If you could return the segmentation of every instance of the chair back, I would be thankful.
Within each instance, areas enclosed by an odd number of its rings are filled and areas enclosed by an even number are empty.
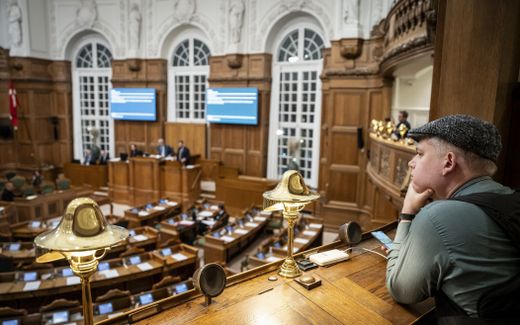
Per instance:
[[[57,189],[60,190],[65,190],[70,188],[70,179],[64,178],[60,178],[56,180]]]
[[[13,177],[10,180],[13,184],[16,190],[20,191],[21,190],[23,185],[26,183],[26,179],[24,177],[17,175]]]

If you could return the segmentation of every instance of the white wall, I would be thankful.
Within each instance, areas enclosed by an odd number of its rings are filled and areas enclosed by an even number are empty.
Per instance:
[[[173,38],[171,34],[180,32],[187,26],[200,30],[207,37],[212,55],[221,55],[229,53],[259,53],[268,51],[268,35],[275,33],[277,28],[285,21],[299,14],[311,15],[321,26],[328,47],[331,40],[353,37],[369,38],[372,27],[385,17],[393,0],[244,0],[245,10],[240,42],[233,43],[230,36],[229,15],[231,0],[82,0],[95,2],[96,18],[91,26],[79,26],[78,21],[78,13],[82,2],[78,0],[0,0],[0,47],[11,48],[7,32],[8,10],[11,1],[17,1],[23,12],[23,45],[10,54],[15,55],[57,60],[67,59],[67,50],[78,36],[93,31],[97,32],[109,41],[115,59],[123,59],[131,57],[150,58],[165,58],[166,47],[171,46],[168,40]],[[129,50],[129,13],[133,3],[138,5],[141,15],[140,47],[136,50]],[[190,9],[190,4],[194,4],[193,15],[189,10],[184,14],[180,14],[183,9]]]
[[[433,68],[433,58],[427,56],[402,64],[394,73],[395,80],[393,85],[392,108],[392,119],[396,123],[399,110],[406,110],[409,114],[408,120],[412,128],[420,126],[428,122],[429,116],[429,110],[431,95]]]

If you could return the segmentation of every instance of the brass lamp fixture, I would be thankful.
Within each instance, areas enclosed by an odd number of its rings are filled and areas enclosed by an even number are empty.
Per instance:
[[[284,219],[288,222],[288,241],[287,248],[288,254],[279,272],[282,277],[293,278],[301,275],[301,271],[298,267],[293,257],[293,247],[294,233],[293,229],[300,211],[309,203],[319,198],[319,194],[315,192],[311,192],[307,187],[301,174],[294,170],[288,170],[283,174],[282,179],[278,184],[275,189],[263,193],[264,200],[263,207],[265,211],[282,211]]]
[[[39,263],[46,263],[66,258],[73,272],[80,278],[82,287],[83,315],[85,325],[93,324],[93,313],[92,300],[89,277],[96,272],[99,261],[111,247],[128,237],[128,229],[108,224],[99,207],[91,198],[77,198],[69,203],[58,226],[52,230],[38,235],[34,240],[38,252],[44,252],[35,260]]]

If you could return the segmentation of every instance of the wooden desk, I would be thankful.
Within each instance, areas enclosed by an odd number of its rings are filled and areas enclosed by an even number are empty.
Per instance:
[[[102,187],[107,186],[108,178],[108,167],[105,165],[90,165],[88,166],[75,163],[64,163],[64,172],[65,176],[71,180],[71,184],[76,186],[80,186],[89,185],[96,189]]]
[[[92,194],[92,190],[84,187],[77,187],[60,191],[55,191],[51,193],[36,195],[32,199],[24,198],[17,198],[11,204],[16,208],[18,219],[15,223],[31,220],[40,219],[45,219],[57,217],[62,215],[68,203],[78,196],[87,196]]]
[[[217,262],[218,263],[225,263],[229,262],[231,258],[244,249],[256,238],[265,227],[269,220],[268,216],[262,216],[259,214],[249,222],[245,221],[234,223],[219,230],[217,230],[205,235],[204,249],[205,255],[204,254],[205,263]],[[221,231],[225,231],[224,235],[215,238],[215,234],[220,234]],[[227,231],[226,229],[233,229],[232,232]]]
[[[152,227],[146,226],[144,227],[140,227],[130,230],[131,237],[130,235],[127,239],[127,241],[131,246],[140,247],[150,250],[157,248],[158,235],[158,231]]]
[[[124,322],[143,324],[171,324],[172,320],[180,324],[216,324],[220,323],[241,324],[261,323],[272,324],[410,324],[433,309],[433,299],[414,305],[400,305],[391,298],[385,285],[386,260],[377,255],[366,253],[353,253],[352,259],[327,267],[322,267],[306,272],[321,280],[323,285],[308,291],[293,280],[280,277],[277,273],[282,261],[270,264],[239,274],[228,277],[227,287],[221,295],[213,299],[214,303],[207,307],[204,306],[204,297],[194,290],[130,311],[123,315],[98,323],[103,325]],[[375,240],[370,238],[364,235],[365,240],[360,246],[370,249],[375,249],[381,245]],[[335,242],[322,249],[345,248],[339,242]],[[278,277],[278,281],[268,281],[268,277],[274,275]]]
[[[35,250],[33,242],[5,242],[7,243],[2,243],[0,249],[0,253],[5,256],[11,258],[14,264],[23,263],[31,263],[35,258]]]
[[[118,161],[110,161],[108,165],[109,192],[110,196],[114,201],[130,205],[141,205],[151,201],[157,201],[161,197],[170,197],[181,202],[187,206],[192,204],[200,195],[200,186],[201,168],[197,165],[185,167],[175,161],[165,160],[147,157],[133,157],[126,162]]]
[[[129,228],[133,228],[145,225],[153,226],[155,223],[167,218],[172,215],[180,213],[182,205],[178,202],[174,201],[170,199],[165,199],[156,202],[152,202],[148,204],[125,210],[124,212],[125,216],[129,221]]]
[[[108,180],[109,194],[111,199],[115,202],[121,203],[129,205],[134,205],[133,200],[130,196],[130,192],[129,188],[130,184],[129,165],[129,161],[108,161]]]
[[[161,220],[159,230],[161,241],[166,241],[171,239],[178,240],[191,245],[196,238],[196,224],[194,221],[186,219],[184,221],[181,216],[182,215],[178,215],[162,221]]]
[[[231,215],[240,214],[241,211],[248,208],[252,205],[257,205],[262,206],[263,202],[262,194],[266,191],[273,189],[277,182],[277,181],[254,177],[240,176],[237,178],[224,178],[216,180],[216,199],[225,202],[226,208]]]

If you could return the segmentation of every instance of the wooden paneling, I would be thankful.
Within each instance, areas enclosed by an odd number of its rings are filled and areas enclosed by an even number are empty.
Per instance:
[[[256,87],[259,91],[259,121],[257,126],[244,126],[211,124],[209,132],[210,144],[209,152],[210,159],[223,161],[224,165],[238,168],[242,174],[262,177],[266,175],[269,110],[271,79],[271,54],[255,54],[243,55],[233,54],[225,56],[214,56],[210,58],[210,87]]]
[[[206,125],[198,123],[197,124],[191,123],[174,123],[170,122],[165,124],[165,141],[171,145],[177,152],[178,146],[178,141],[183,140],[186,147],[188,147],[191,155],[198,155],[202,158],[206,158]]]
[[[440,0],[439,19],[435,52],[430,115],[430,121],[445,115],[460,113],[473,115],[492,122],[499,128],[505,146],[509,140],[518,137],[517,125],[519,121],[511,121],[511,93],[513,85],[517,83],[520,64],[520,8],[520,2],[512,0],[491,1],[448,1]],[[511,182],[504,174],[505,161],[511,159],[505,153],[499,157],[499,170],[496,178]],[[509,160],[508,165],[518,165],[520,162]],[[516,122],[512,129],[511,122]],[[517,185],[520,180],[516,180]]]
[[[138,88],[143,87],[156,89],[157,95],[156,101],[158,118],[156,122],[145,122],[117,121],[114,123],[115,127],[115,143],[116,157],[122,152],[129,152],[129,147],[132,143],[136,144],[139,149],[147,153],[155,154],[155,148],[158,138],[165,137],[165,132],[164,127],[167,120],[167,61],[162,59],[150,59],[146,60],[134,59],[128,59],[126,60],[113,60],[112,65],[112,86],[115,88]]]
[[[415,147],[386,139],[382,139],[371,133],[370,136],[370,149],[371,155],[369,165],[367,168],[367,180],[366,197],[364,203],[371,212],[372,216],[371,222],[376,225],[384,224],[395,220],[402,206],[402,199],[400,190],[405,178],[408,167],[408,163],[412,158],[415,152]]]
[[[8,103],[7,98],[8,87],[7,80],[12,80],[17,91],[19,106],[18,112],[19,120],[19,128],[13,140],[3,140],[0,144],[4,144],[6,153],[14,150],[15,154],[7,155],[1,159],[3,163],[13,164],[15,166],[26,165],[39,166],[50,164],[60,167],[65,163],[70,161],[72,152],[72,139],[70,128],[72,118],[71,111],[71,82],[70,63],[63,61],[53,61],[31,58],[9,57],[4,53],[4,64],[0,69],[0,98],[6,98],[3,102]],[[7,104],[0,108],[0,117],[9,117],[9,108]],[[57,133],[55,136],[53,121],[56,121]],[[8,149],[9,145],[14,149]]]
[[[160,198],[160,183],[159,160],[152,158],[146,158],[136,157],[129,160],[129,187],[130,197],[134,205],[140,205],[148,203],[146,202],[158,201]]]
[[[365,198],[367,152],[368,140],[368,125],[370,120],[376,116],[389,116],[391,88],[379,74],[377,60],[382,52],[382,38],[376,38],[371,40],[346,39],[332,42],[332,48],[324,50],[322,123],[319,190],[322,197],[319,217],[323,217],[326,228],[334,230],[341,224],[349,220],[358,220],[366,230],[371,227],[370,216],[370,205]],[[363,148],[358,148],[358,128],[362,139]]]
[[[94,189],[102,187],[107,186],[108,176],[108,167],[105,165],[97,165],[85,166],[80,164],[70,163],[66,163],[64,167],[64,172],[65,176],[71,180],[71,184],[77,186],[82,186],[86,184],[91,185]]]
[[[163,196],[175,200],[182,201],[182,168],[180,163],[176,161],[169,161],[160,167],[161,176],[160,177],[160,189]]]
[[[277,182],[263,178],[240,176],[237,178],[226,178],[218,179],[216,183],[216,199],[220,201],[225,202],[228,213],[232,214],[240,214],[244,209],[249,208],[253,205],[263,206],[263,200],[262,193],[273,188]]]

